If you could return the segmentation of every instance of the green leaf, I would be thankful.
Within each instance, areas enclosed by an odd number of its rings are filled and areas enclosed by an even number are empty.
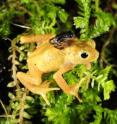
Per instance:
[[[95,105],[93,107],[95,112],[94,116],[93,116],[95,120],[92,122],[88,124],[101,124],[102,118],[102,116],[103,108],[99,106]]]
[[[26,3],[27,4],[31,2],[31,0],[20,0],[22,4],[23,3]]]
[[[110,80],[106,82],[103,87],[104,89],[104,100],[108,100],[110,97],[110,93],[115,90],[115,86],[113,80]]]
[[[29,119],[31,118],[31,115],[30,115],[26,112],[25,111],[22,113],[24,118]]]
[[[100,73],[96,76],[96,80],[98,83],[99,88],[101,84],[102,88],[106,82],[108,78],[109,73],[111,69],[111,66],[106,67],[105,69],[99,70],[99,72],[97,73]]]
[[[81,39],[87,39],[88,38],[88,34],[89,30],[88,32],[89,28],[89,21],[91,9],[91,5],[90,7],[91,1],[89,0],[76,0],[76,2],[77,2],[79,6],[78,5],[79,10],[78,14],[80,14],[78,16],[73,18],[74,20],[74,26],[75,24],[76,28],[80,28],[81,29],[80,32],[81,35],[80,36]]]
[[[85,24],[84,21],[85,21],[83,17],[74,17],[74,24],[76,27],[77,28],[85,28]]]
[[[89,37],[92,38],[99,36],[104,33],[108,31],[109,31],[109,30],[111,26],[115,26],[115,21],[111,13],[103,12],[104,11],[100,11],[96,13],[95,12],[94,17],[96,17],[95,25],[91,26],[90,30]]]
[[[52,1],[53,3],[60,4],[65,4],[66,0],[49,0]]]
[[[106,124],[116,124],[117,122],[117,110],[115,109],[116,110],[111,110],[107,108],[104,108],[103,112],[104,110],[104,119]]]
[[[58,11],[58,15],[61,21],[64,23],[66,22],[68,18],[68,14],[66,13],[64,9],[62,9]]]
[[[95,7],[95,11],[91,3],[91,0],[76,0],[76,1],[78,4],[79,11],[78,12],[78,16],[73,18],[74,20],[74,24],[76,28],[80,28],[80,35],[81,33],[80,38],[83,39],[94,38],[101,35],[102,34],[108,31],[109,31],[110,27],[115,27],[116,25],[115,20],[112,14],[107,12],[102,11],[100,8],[96,9]],[[96,4],[99,2],[95,1],[95,5]],[[90,20],[93,18],[95,18],[95,20]]]

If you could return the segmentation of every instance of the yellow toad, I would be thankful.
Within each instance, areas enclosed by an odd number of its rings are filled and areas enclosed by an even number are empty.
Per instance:
[[[37,94],[41,95],[48,105],[49,103],[49,102],[46,95],[49,91],[55,90],[59,90],[59,88],[50,88],[49,85],[51,83],[46,82],[42,82],[42,75],[45,73],[47,73],[55,71],[55,73],[53,76],[53,77],[57,84],[66,94],[75,96],[80,102],[81,100],[78,95],[78,91],[79,87],[80,87],[78,83],[74,85],[70,86],[67,83],[63,78],[62,75],[66,72],[71,70],[78,64],[85,64],[89,69],[90,67],[90,62],[96,61],[99,55],[99,54],[95,48],[95,42],[91,40],[92,41],[82,42],[78,41],[78,39],[77,38],[73,38],[69,39],[69,40],[71,44],[66,47],[62,49],[59,49],[55,47],[48,41],[54,36],[50,34],[45,34],[43,35],[38,35],[26,36],[22,36],[20,40],[22,44],[23,43],[27,43],[36,42],[41,44],[30,54],[29,55],[27,60],[28,68],[29,69],[27,73],[21,72],[17,72],[17,77],[24,86],[30,91],[36,94]]]

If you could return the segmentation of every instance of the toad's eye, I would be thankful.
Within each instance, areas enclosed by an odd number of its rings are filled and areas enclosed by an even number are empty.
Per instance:
[[[89,56],[87,52],[82,52],[81,54],[81,58],[85,59]]]

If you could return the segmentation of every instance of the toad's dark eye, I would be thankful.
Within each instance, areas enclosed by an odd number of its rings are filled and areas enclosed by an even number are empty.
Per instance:
[[[81,58],[86,59],[88,57],[88,53],[86,52],[82,52],[81,54]]]

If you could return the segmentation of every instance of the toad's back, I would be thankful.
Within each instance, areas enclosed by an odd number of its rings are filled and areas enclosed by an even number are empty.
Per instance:
[[[39,70],[45,73],[49,72],[56,71],[61,67],[59,66],[62,66],[64,62],[64,53],[60,50],[56,48],[51,45],[44,45],[42,46],[41,46],[34,51],[29,57],[27,61],[29,63],[36,65]]]

